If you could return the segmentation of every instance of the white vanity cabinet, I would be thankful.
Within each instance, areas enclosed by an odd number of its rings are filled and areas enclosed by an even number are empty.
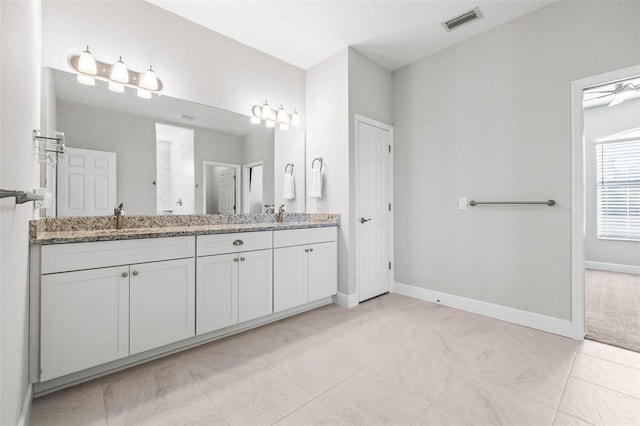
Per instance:
[[[46,380],[128,356],[129,352],[129,266],[113,267],[43,275],[41,279],[41,329],[40,358],[41,380]]]
[[[62,244],[43,246],[40,252],[40,283],[39,287],[40,311],[39,325],[40,347],[40,380],[44,381],[119,359],[140,352],[184,339],[195,335],[195,237],[173,237],[167,238]]]
[[[272,313],[273,294],[272,283],[272,231],[261,231],[257,232],[235,233],[197,236],[197,273],[196,286],[197,298],[196,321],[198,335],[217,330],[232,325],[267,315]]]
[[[333,295],[337,293],[337,231],[335,227],[274,231],[274,312],[278,312]]]

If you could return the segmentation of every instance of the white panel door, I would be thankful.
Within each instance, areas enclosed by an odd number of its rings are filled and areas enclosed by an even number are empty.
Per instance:
[[[358,138],[357,142],[358,156],[358,186],[357,190],[358,204],[357,241],[358,247],[357,251],[359,300],[362,301],[389,291],[389,263],[390,259],[389,246],[389,224],[390,141],[390,131],[362,122],[358,121]]]
[[[48,380],[128,356],[129,352],[129,266],[107,268],[43,275],[41,279],[41,373],[41,380]]]
[[[195,258],[174,260],[130,265],[130,353],[134,354],[181,340],[195,335]]]
[[[223,214],[234,214],[236,207],[235,193],[236,183],[236,176],[235,169],[231,168],[221,172],[219,178],[220,178],[218,186],[218,213]]]
[[[256,318],[273,313],[272,261],[272,249],[239,253],[239,279],[238,283],[239,299],[239,322],[247,321]]]
[[[308,246],[308,302],[331,296],[337,293],[337,246],[335,241],[325,243],[315,244]]]
[[[58,217],[73,216],[96,216],[113,214],[113,209],[117,201],[116,160],[116,153],[74,148],[67,148],[65,153],[58,165],[58,198],[57,213]]]
[[[238,323],[238,275],[239,257],[237,253],[221,255],[197,257],[196,312],[196,334],[199,335],[223,328]]]
[[[308,299],[307,272],[307,253],[308,248],[305,246],[294,246],[292,247],[280,248],[274,249],[273,259],[274,277],[273,293],[274,301],[274,312],[278,312],[307,303]]]

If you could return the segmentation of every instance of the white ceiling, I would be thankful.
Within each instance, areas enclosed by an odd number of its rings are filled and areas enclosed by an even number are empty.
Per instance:
[[[146,0],[164,9],[305,70],[319,63],[349,45],[391,71],[549,4],[556,0],[510,0],[470,1],[454,0],[442,1],[410,1],[406,0],[386,1],[375,0],[361,1],[278,1]],[[460,27],[448,33],[440,23],[476,7],[480,7],[483,18]]]

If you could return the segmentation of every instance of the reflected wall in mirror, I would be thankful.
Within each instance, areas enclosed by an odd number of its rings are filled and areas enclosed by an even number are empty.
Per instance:
[[[59,160],[55,170],[47,170],[44,182],[56,201],[46,216],[88,216],[113,214],[113,205],[123,202],[128,215],[244,213],[265,212],[265,205],[278,207],[283,204],[288,212],[305,212],[305,133],[303,129],[291,128],[286,131],[251,124],[248,116],[165,96],[155,96],[150,100],[141,99],[131,90],[122,94],[110,92],[105,85],[87,86],[78,84],[74,74],[45,68],[43,110],[45,127],[64,132],[68,151]],[[291,199],[284,182],[286,163],[295,163],[294,175],[295,197]]]

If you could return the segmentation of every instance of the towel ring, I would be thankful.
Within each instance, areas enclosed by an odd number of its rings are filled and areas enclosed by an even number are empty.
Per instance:
[[[315,167],[316,161],[319,161],[320,165],[319,169],[322,170],[323,163],[323,159],[321,157],[317,157],[313,160],[312,165],[312,169],[313,169],[317,168]]]
[[[285,174],[293,174],[294,168],[294,164],[292,163],[287,163],[285,166]],[[289,173],[289,166],[291,171]]]

